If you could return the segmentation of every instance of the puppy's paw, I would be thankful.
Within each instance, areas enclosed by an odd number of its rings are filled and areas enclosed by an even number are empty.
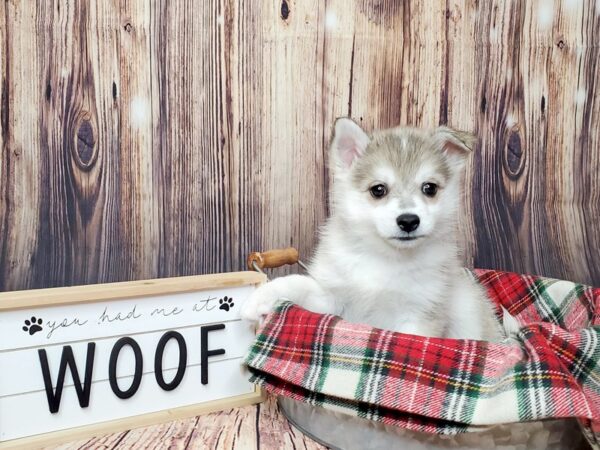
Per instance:
[[[286,300],[279,296],[276,289],[272,289],[271,283],[267,283],[254,291],[242,306],[240,313],[242,319],[257,322],[261,321],[274,307],[279,300]]]
[[[510,336],[518,333],[521,327],[518,321],[502,306],[503,314],[503,328],[506,334],[506,336]]]

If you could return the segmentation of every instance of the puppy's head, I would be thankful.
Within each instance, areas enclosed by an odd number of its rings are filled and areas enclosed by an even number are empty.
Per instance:
[[[355,237],[362,239],[376,239],[396,248],[413,248],[430,239],[447,239],[455,233],[457,209],[460,202],[460,176],[466,160],[477,140],[473,135],[446,127],[427,130],[412,128],[397,128],[378,131],[368,135],[351,119],[341,118],[336,121],[330,151],[330,162],[334,175],[333,202],[333,213]]]

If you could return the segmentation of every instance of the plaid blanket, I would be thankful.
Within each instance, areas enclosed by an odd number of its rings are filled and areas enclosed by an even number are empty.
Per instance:
[[[488,270],[477,270],[472,273],[486,289],[497,305],[503,305],[523,326],[517,337],[497,343],[424,337],[398,333],[347,322],[336,316],[315,314],[287,302],[280,303],[262,325],[246,359],[253,381],[273,393],[365,418],[424,432],[450,434],[477,430],[494,424],[554,418],[578,417],[587,438],[595,447],[600,446],[600,289],[560,280]]]

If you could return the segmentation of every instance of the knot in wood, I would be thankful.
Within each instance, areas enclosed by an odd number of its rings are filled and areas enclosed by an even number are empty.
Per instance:
[[[485,113],[487,108],[487,100],[485,95],[483,95],[480,104],[480,111],[481,113]]]
[[[289,17],[290,11],[289,5],[287,0],[282,0],[281,4],[280,15],[282,19],[282,20],[287,21]]]
[[[524,155],[520,136],[517,129],[512,129],[507,142],[505,157],[508,175],[512,178],[517,178],[522,172],[524,165]]]
[[[8,78],[4,75],[2,82],[1,92],[0,97],[0,130],[2,135],[4,139],[8,139],[9,127],[9,110],[10,112],[9,93]]]
[[[542,115],[545,114],[546,108],[546,100],[545,96],[542,96],[541,100],[541,104],[540,104]]]
[[[93,128],[91,123],[88,119],[84,119],[80,124],[77,131],[76,160],[79,167],[84,170],[88,170],[93,166],[95,159],[95,147],[96,141]]]

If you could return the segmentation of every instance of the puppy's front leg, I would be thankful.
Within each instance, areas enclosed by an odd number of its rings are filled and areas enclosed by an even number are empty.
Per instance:
[[[241,312],[241,317],[247,320],[258,321],[272,310],[277,301],[282,300],[289,300],[306,309],[319,313],[328,313],[335,314],[337,311],[335,300],[329,296],[314,279],[308,276],[298,275],[291,275],[278,278],[263,285],[253,292],[249,298],[242,307]]]

